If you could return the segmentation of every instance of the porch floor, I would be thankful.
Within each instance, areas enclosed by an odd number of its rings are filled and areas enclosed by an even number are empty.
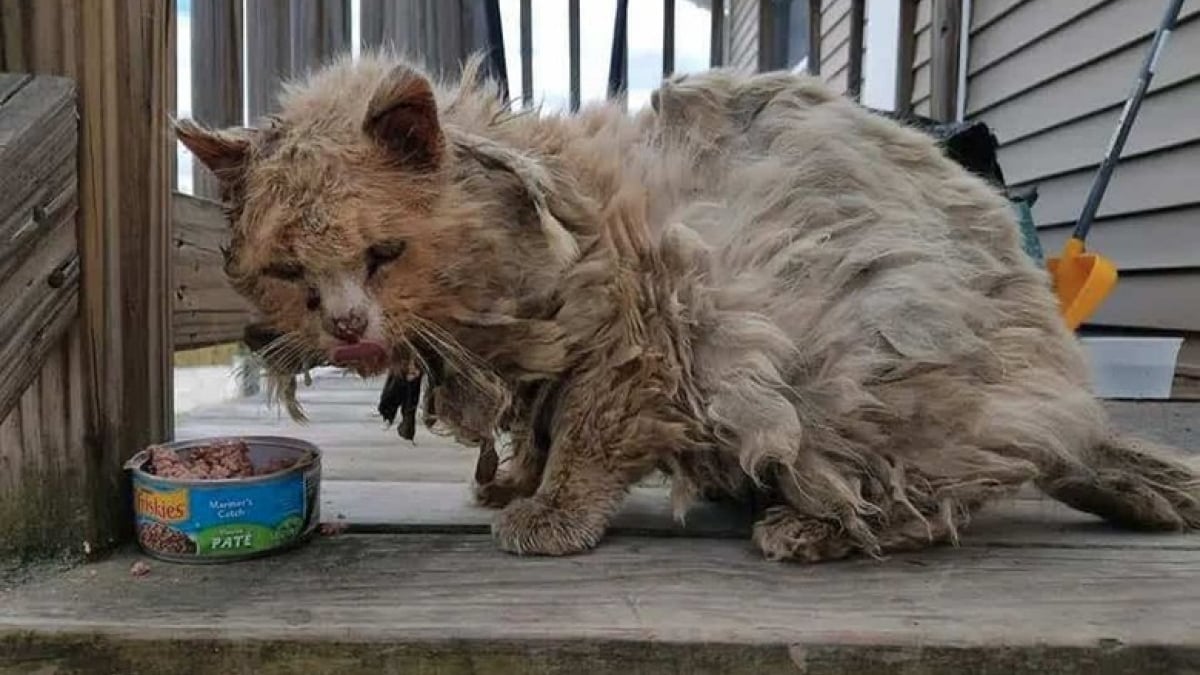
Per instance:
[[[257,399],[187,413],[178,425],[179,438],[220,433],[280,433],[308,437],[325,448],[324,520],[349,523],[350,531],[272,558],[228,565],[186,566],[150,561],[151,574],[135,579],[129,566],[144,557],[128,549],[101,562],[39,575],[0,593],[0,672],[84,672],[589,673],[1101,673],[1200,672],[1200,536],[1128,534],[1028,492],[985,513],[966,532],[960,545],[874,560],[803,566],[766,563],[746,541],[746,519],[717,507],[703,507],[681,527],[671,521],[662,489],[649,484],[634,493],[608,539],[592,553],[564,559],[518,558],[496,551],[486,533],[491,513],[471,506],[465,480],[472,474],[473,452],[424,435],[414,447],[383,427],[373,413],[378,384],[323,378],[307,393],[311,425],[305,429],[266,414]],[[1200,403],[1110,403],[1122,426],[1190,448],[1200,448]]]

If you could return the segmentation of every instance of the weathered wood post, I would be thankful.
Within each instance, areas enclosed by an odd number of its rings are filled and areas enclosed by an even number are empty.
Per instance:
[[[170,191],[173,160],[169,118],[174,99],[174,0],[4,0],[0,19],[0,71],[63,75],[75,81],[79,114],[79,210],[76,223],[80,254],[81,302],[77,341],[69,341],[55,367],[67,363],[68,374],[48,375],[68,381],[57,403],[82,419],[65,444],[67,455],[43,475],[49,480],[81,476],[87,490],[78,511],[49,518],[37,513],[39,529],[53,531],[59,548],[100,550],[132,534],[122,462],[143,445],[168,438],[172,432],[172,341],[170,279]],[[40,442],[30,438],[22,462],[33,462],[45,450]]]

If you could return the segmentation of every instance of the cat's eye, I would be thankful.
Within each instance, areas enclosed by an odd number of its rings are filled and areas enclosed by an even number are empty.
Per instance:
[[[399,258],[403,253],[407,244],[402,240],[392,240],[375,244],[369,247],[366,252],[366,264],[368,277],[373,277],[380,267]]]
[[[262,269],[262,275],[286,281],[297,281],[303,279],[304,275],[304,269],[299,263],[289,262],[271,264]]]

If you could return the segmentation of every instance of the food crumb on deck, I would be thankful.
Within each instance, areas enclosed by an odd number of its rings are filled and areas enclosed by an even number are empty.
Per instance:
[[[348,528],[348,524],[341,522],[326,522],[319,525],[319,533],[323,536],[337,536],[344,533]]]
[[[130,569],[130,574],[136,578],[144,577],[150,574],[152,568],[145,562],[140,560],[135,562],[134,562]]]

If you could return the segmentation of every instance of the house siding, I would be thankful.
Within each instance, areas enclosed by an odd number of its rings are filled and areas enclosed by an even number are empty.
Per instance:
[[[850,44],[853,15],[850,0],[822,0],[819,23],[820,33],[820,58],[819,77],[840,93],[847,93],[849,89]],[[863,31],[862,63],[866,64],[866,26],[869,16],[864,12]],[[865,81],[865,69],[861,75],[860,92]],[[867,2],[865,11],[869,12],[871,2]]]
[[[911,98],[912,110],[915,114],[928,116],[930,112],[932,39],[932,0],[917,0],[914,23],[914,41],[912,69],[913,73]]]
[[[751,73],[758,70],[759,58],[759,0],[731,0],[728,34],[729,38],[729,50],[728,65],[744,72]]]
[[[970,25],[966,117],[986,121],[1000,141],[999,160],[1012,187],[1037,186],[1040,195],[1033,212],[1044,245],[1049,252],[1061,249],[1091,187],[1097,169],[1163,11],[1163,3],[1132,0],[974,0]],[[1091,326],[1200,332],[1200,141],[1200,0],[1186,1],[1102,202],[1087,245],[1115,261],[1122,275],[1112,295],[1090,321]],[[914,59],[914,100],[918,113],[927,99],[927,77],[921,85],[922,49],[919,38]]]

